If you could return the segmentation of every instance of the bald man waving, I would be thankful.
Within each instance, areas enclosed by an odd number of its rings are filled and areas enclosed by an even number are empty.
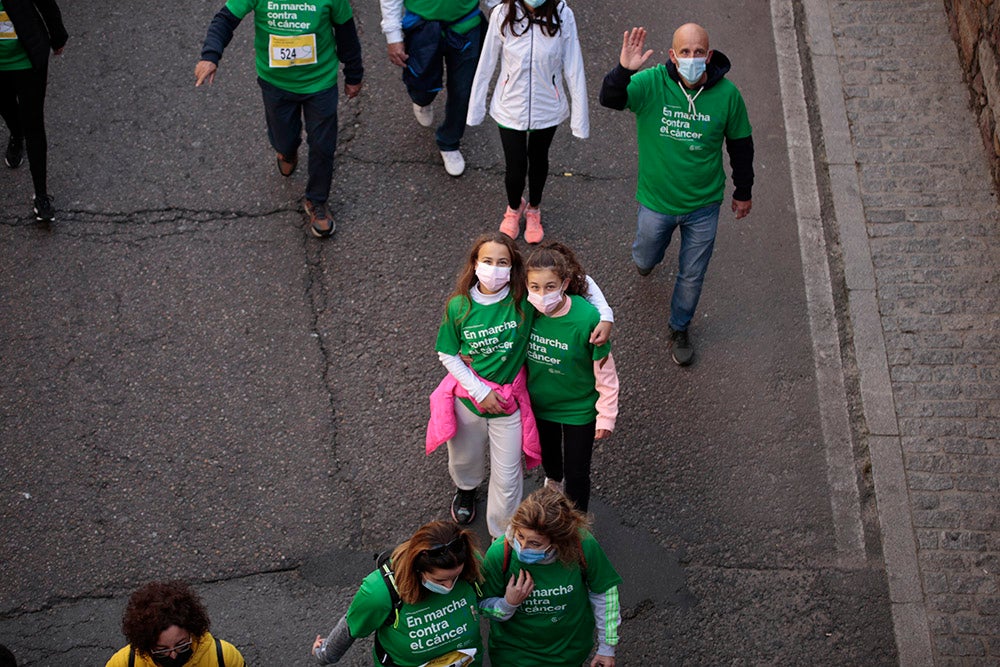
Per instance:
[[[690,22],[675,30],[667,63],[638,72],[654,51],[645,49],[646,30],[638,27],[624,33],[619,65],[605,76],[600,94],[600,104],[613,109],[630,109],[636,116],[639,161],[637,196],[639,210],[632,257],[639,273],[646,277],[663,258],[675,228],[680,228],[679,266],[671,302],[669,325],[673,361],[684,367],[692,363],[694,352],[688,333],[714,246],[720,208],[725,195],[725,178],[721,150],[724,141],[730,157],[734,187],[731,207],[737,219],[745,217],[752,208],[751,190],[754,178],[751,128],[743,98],[734,84],[725,79],[731,63],[723,53],[710,49],[708,33],[700,26]]]

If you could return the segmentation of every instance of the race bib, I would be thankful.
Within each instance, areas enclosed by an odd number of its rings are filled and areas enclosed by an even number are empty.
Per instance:
[[[304,34],[291,36],[270,35],[269,47],[270,67],[277,68],[317,64],[316,49],[316,34]]]
[[[0,11],[0,40],[10,40],[17,39],[17,37],[13,24],[5,11]]]

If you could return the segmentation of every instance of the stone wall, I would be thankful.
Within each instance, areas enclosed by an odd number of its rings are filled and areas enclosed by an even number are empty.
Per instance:
[[[1000,79],[998,49],[1000,45],[1000,1],[988,0],[943,0],[949,18],[951,35],[957,45],[962,68],[971,88],[973,108],[983,140],[991,159],[994,182],[1000,185],[1000,137],[997,130],[1000,119]]]

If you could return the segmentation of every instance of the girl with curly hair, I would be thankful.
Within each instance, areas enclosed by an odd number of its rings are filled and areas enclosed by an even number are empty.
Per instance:
[[[484,597],[479,608],[490,621],[489,654],[493,667],[579,667],[593,650],[593,636],[596,625],[598,646],[590,667],[614,667],[620,617],[618,590],[621,578],[588,528],[588,517],[575,508],[564,495],[552,489],[543,487],[530,495],[519,505],[504,536],[493,542],[484,558]]]
[[[587,288],[584,272],[571,249],[559,243],[548,242],[533,250],[526,261],[528,299],[538,312],[531,329],[531,344],[527,352],[528,389],[537,424],[547,485],[565,493],[582,512],[588,511],[591,486],[590,474],[594,440],[608,437],[614,428],[618,411],[618,379],[609,343],[597,346],[590,342],[593,331],[600,321],[600,314],[585,299]]]
[[[189,585],[182,581],[151,582],[132,593],[123,615],[122,630],[129,643],[113,655],[105,667],[176,667],[183,665],[190,667],[245,667],[244,659],[238,650],[230,643],[214,638],[209,631],[210,621],[206,610],[198,596]]]

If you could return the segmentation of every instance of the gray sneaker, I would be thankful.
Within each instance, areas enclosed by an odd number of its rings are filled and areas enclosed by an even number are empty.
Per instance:
[[[686,366],[691,364],[693,359],[694,353],[693,347],[689,339],[688,331],[679,331],[669,328],[669,332],[671,344],[673,361],[680,366]]]

